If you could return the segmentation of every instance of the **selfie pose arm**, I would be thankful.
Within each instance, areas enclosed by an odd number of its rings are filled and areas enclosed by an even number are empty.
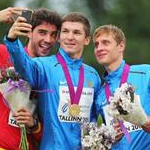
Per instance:
[[[9,7],[5,9],[0,11],[0,22],[9,23],[11,23],[15,21],[15,17],[21,15],[23,9],[24,10],[27,8],[15,7]]]
[[[17,19],[10,29],[8,33],[7,38],[14,40],[17,39],[18,36],[26,36],[27,37],[30,31],[31,33],[32,29],[32,26],[30,24],[26,23],[26,19],[23,17],[18,17]]]
[[[18,38],[18,36],[28,36],[30,33],[32,29],[32,27],[30,24],[26,23],[26,19],[22,17],[18,17],[14,24],[13,24],[4,40],[5,44],[6,45],[8,50],[11,55],[11,60],[14,64],[14,66],[16,69],[21,75],[23,77],[29,82],[32,87],[38,87],[36,80],[36,75],[38,75],[34,72],[40,72],[41,75],[42,73],[43,72],[38,70],[39,67],[34,67],[35,64],[36,66],[36,62],[35,62],[25,53],[24,48],[21,42]],[[20,69],[20,66],[24,66],[22,67]],[[27,62],[28,60],[28,64]],[[29,73],[30,71],[30,75]],[[26,69],[27,68],[29,69]]]

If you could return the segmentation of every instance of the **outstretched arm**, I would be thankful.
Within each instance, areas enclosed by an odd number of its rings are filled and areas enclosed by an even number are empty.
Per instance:
[[[43,81],[43,67],[41,62],[36,59],[36,60],[31,59],[25,52],[24,48],[20,40],[18,39],[17,39],[19,35],[27,36],[31,30],[32,26],[29,24],[24,21],[26,21],[25,18],[21,17],[18,17],[18,18],[12,26],[9,31],[7,36],[4,38],[4,42],[10,55],[10,57],[12,61],[17,72],[27,81],[28,81],[31,86],[37,89],[40,85],[38,85],[42,83],[41,80]],[[25,32],[21,32],[23,31],[27,31],[27,33]],[[40,77],[39,75],[40,73]],[[40,66],[42,67],[39,67]]]

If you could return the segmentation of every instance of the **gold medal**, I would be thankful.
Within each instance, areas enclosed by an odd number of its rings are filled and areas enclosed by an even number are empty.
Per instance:
[[[80,106],[77,104],[72,104],[71,106],[70,104],[69,110],[69,114],[72,116],[79,116],[80,110]]]

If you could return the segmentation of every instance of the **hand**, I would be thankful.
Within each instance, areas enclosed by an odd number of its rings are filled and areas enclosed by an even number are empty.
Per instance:
[[[30,128],[31,127],[34,125],[34,121],[33,117],[31,113],[28,109],[24,108],[20,108],[16,113],[15,112],[13,116],[16,120],[18,125],[19,124],[24,124],[25,126]]]
[[[26,19],[22,17],[18,17],[17,19],[12,26],[9,31],[7,37],[11,39],[15,39],[19,36],[27,36],[28,37],[30,32],[32,31],[32,26],[30,24],[26,23]]]
[[[14,7],[9,7],[5,9],[0,11],[0,22],[11,23],[15,21],[15,16],[17,16],[21,15],[21,11],[25,9],[26,9],[28,8]]]
[[[115,138],[115,142],[118,142],[120,139],[121,141],[121,139],[123,135],[123,133],[120,127],[119,123],[114,123],[114,125],[113,125],[115,130],[116,130],[117,133]]]
[[[150,117],[149,119],[145,124],[141,126],[143,129],[144,130],[149,133],[150,133]]]

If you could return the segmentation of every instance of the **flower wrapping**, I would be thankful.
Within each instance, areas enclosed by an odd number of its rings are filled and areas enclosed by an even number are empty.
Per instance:
[[[29,99],[31,90],[31,88],[27,81],[22,80],[18,74],[15,71],[13,67],[11,67],[6,69],[0,70],[0,91],[2,94],[4,98],[4,103],[10,108],[12,112],[16,112],[19,108],[24,107],[30,110],[30,111],[32,114],[35,108],[35,103],[34,103]],[[19,126],[21,130],[21,135],[20,144],[19,148],[22,150],[29,150],[29,147],[27,139],[26,130],[25,125],[21,124]]]
[[[0,91],[2,94],[6,102],[6,103],[13,112],[16,112],[19,108],[24,107],[28,108],[29,110],[31,109],[31,105],[32,105],[30,100],[29,99],[30,94],[31,90],[31,88],[29,84],[25,81],[20,79],[19,81],[15,81],[9,80],[7,82],[0,84]],[[19,84],[20,82],[20,86]]]
[[[100,126],[97,125],[97,123],[92,123],[93,122],[89,123],[83,123],[81,127],[82,127],[82,135],[81,139],[82,143],[82,149],[85,150],[107,150],[111,149],[112,144],[116,141],[115,140],[116,132],[112,126],[107,126],[103,124]]]
[[[120,119],[129,122],[138,126],[141,126],[145,124],[148,120],[148,118],[145,112],[142,107],[140,100],[140,96],[135,94],[135,89],[130,84],[126,83],[125,82],[122,86],[116,89],[113,96],[112,95],[109,99],[110,104],[107,106],[106,107],[107,113],[114,118]]]

